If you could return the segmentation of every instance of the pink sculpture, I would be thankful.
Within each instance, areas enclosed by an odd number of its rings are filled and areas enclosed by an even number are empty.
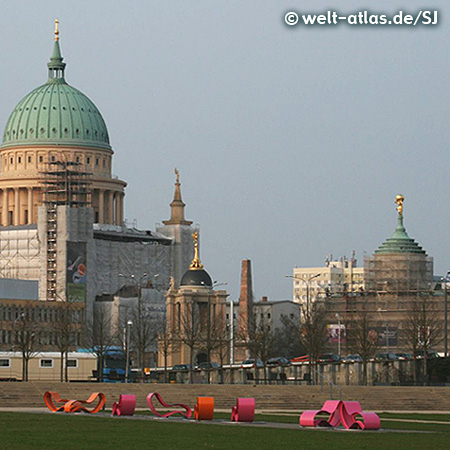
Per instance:
[[[314,427],[323,426],[336,427],[342,424],[347,429],[365,429],[378,430],[380,427],[380,420],[378,414],[371,412],[363,412],[359,402],[349,401],[334,401],[330,400],[325,402],[321,410],[310,410],[304,411],[300,417],[300,425]],[[329,418],[320,417],[316,417],[322,414],[328,414]],[[357,419],[358,415],[363,421]]]
[[[151,411],[158,417],[167,417],[171,416],[175,414],[179,414],[188,419],[192,416],[192,410],[187,406],[183,404],[168,404],[164,401],[159,393],[150,393],[147,397],[147,402]],[[162,406],[167,408],[178,407],[182,408],[186,411],[179,410],[171,411],[164,414],[158,412],[155,408],[152,402],[154,396]]]
[[[340,422],[340,411],[339,409],[341,401],[328,400],[324,404],[321,410],[308,410],[303,412],[300,417],[300,425],[307,427],[325,427],[323,426],[335,427],[339,426]],[[327,414],[330,416],[326,419],[321,417],[316,417],[322,414]]]
[[[114,403],[112,410],[112,415],[122,416],[126,415],[131,416],[134,414],[136,403],[136,396],[132,395],[120,394],[119,401]]]
[[[379,416],[375,413],[371,412],[363,412],[361,406],[359,402],[351,401],[353,402],[348,401],[346,402],[342,402],[341,407],[341,418],[343,426],[348,429],[367,429],[376,430],[380,429],[380,420]],[[363,421],[357,420],[357,416],[363,419]]]
[[[253,422],[254,418],[255,410],[255,398],[238,398],[236,405],[232,408],[231,421],[236,422]]]

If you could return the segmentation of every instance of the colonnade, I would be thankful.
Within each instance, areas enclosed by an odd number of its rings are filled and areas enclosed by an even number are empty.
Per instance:
[[[42,189],[39,187],[14,187],[0,189],[1,199],[1,220],[0,222],[2,226],[16,226],[36,223],[37,219],[37,211],[36,206],[41,206],[43,202],[42,195]],[[93,189],[92,204],[95,214],[94,221],[103,224],[110,224],[121,225],[124,220],[124,193],[119,191],[100,189]]]
[[[97,214],[93,221],[103,224],[109,224],[122,225],[124,218],[124,193],[119,191],[98,189],[94,189],[92,203]]]

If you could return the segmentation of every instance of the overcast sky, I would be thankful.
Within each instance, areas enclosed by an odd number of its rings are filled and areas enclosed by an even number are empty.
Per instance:
[[[328,253],[338,258],[355,250],[359,265],[393,232],[396,224],[395,194],[405,195],[404,214],[407,231],[434,259],[436,275],[450,270],[448,186],[450,173],[449,130],[449,57],[450,3],[442,1],[382,1],[178,0],[77,1],[15,0],[0,15],[2,67],[0,74],[0,124],[3,129],[11,111],[24,95],[47,80],[47,62],[53,46],[53,18],[59,17],[61,45],[68,83],[84,92],[99,108],[107,124],[115,155],[113,172],[126,182],[126,217],[142,228],[155,229],[155,224],[169,218],[169,204],[173,195],[174,167],[180,171],[187,218],[201,225],[201,258],[213,279],[225,283],[233,299],[238,297],[241,259],[252,259],[255,295],[278,299],[291,298],[291,280],[284,277],[295,267],[322,266]],[[439,8],[440,25],[410,27],[286,26],[283,21],[286,11],[319,12],[338,7],[343,15],[365,9],[369,3],[372,12],[387,13]]]

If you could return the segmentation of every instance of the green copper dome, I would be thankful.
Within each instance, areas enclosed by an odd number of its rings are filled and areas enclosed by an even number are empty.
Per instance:
[[[18,146],[51,145],[58,145],[100,147],[110,149],[108,132],[104,121],[99,111],[93,102],[83,93],[66,83],[64,76],[65,63],[63,63],[58,40],[55,40],[53,53],[48,64],[49,72],[49,79],[45,84],[35,89],[23,98],[14,109],[7,122],[3,137],[2,148]]]
[[[375,254],[400,253],[404,253],[427,254],[414,240],[409,237],[403,224],[403,215],[400,214],[398,218],[398,223],[393,236],[387,239],[375,252]]]

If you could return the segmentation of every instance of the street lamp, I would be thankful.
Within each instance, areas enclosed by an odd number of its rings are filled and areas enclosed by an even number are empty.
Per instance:
[[[303,278],[295,276],[286,275],[285,277],[290,278],[292,278],[296,280],[300,280],[305,283],[306,287],[306,295],[307,299],[306,311],[308,315],[310,311],[310,282],[315,278],[319,277],[321,273],[317,273],[317,274],[311,276],[306,280]]]
[[[448,355],[448,296],[447,283],[449,278],[450,272],[450,271],[448,271],[445,277],[441,278],[444,283],[444,354],[446,358]]]
[[[340,358],[341,352],[341,332],[340,317],[339,313],[336,313],[335,315],[338,321],[338,355]]]
[[[386,344],[386,351],[388,354],[389,348],[389,322],[386,322],[385,327]]]
[[[125,379],[125,383],[129,383],[129,362],[130,342],[130,332],[131,327],[133,324],[131,320],[128,320],[127,325],[125,329],[126,335],[126,358]]]

